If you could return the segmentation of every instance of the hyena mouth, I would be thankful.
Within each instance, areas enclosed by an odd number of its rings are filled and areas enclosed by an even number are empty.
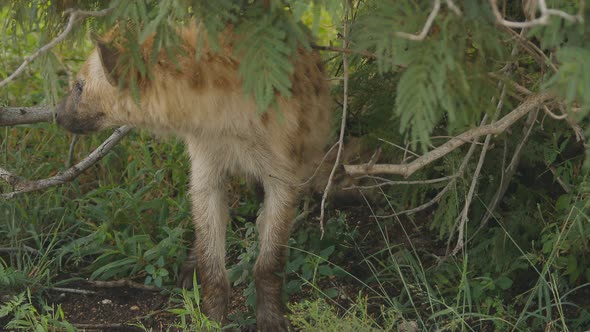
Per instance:
[[[86,134],[90,133],[95,132],[101,129],[101,124],[103,117],[104,119],[105,114],[101,112],[93,115],[89,117],[83,117],[78,114],[75,114],[71,116],[66,116],[62,115],[58,112],[56,116],[56,122],[61,126],[67,130],[73,133],[78,134]]]

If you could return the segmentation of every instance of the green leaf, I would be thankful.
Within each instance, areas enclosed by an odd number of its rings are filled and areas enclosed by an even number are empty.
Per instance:
[[[338,294],[339,293],[337,289],[335,288],[329,288],[324,291],[324,294],[330,298],[335,298]]]
[[[511,279],[505,276],[502,276],[496,280],[495,283],[495,284],[503,290],[507,290],[508,289],[512,286],[513,282]]]

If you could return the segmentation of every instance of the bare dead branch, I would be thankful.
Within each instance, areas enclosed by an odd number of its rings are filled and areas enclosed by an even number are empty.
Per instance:
[[[50,287],[52,288],[48,288],[48,290],[59,292],[68,293],[78,294],[87,295],[92,295],[97,293],[95,291],[78,289],[70,288],[54,287]]]
[[[50,178],[32,181],[28,181],[14,175],[4,169],[0,168],[0,177],[14,187],[13,191],[8,193],[4,193],[0,195],[3,199],[10,199],[19,194],[29,192],[36,191],[59,185],[71,181],[87,169],[105,156],[132,128],[128,126],[122,126],[114,131],[114,133],[101,144],[98,148],[93,151],[86,157],[78,163],[61,173]]]
[[[87,17],[101,17],[106,15],[114,8],[113,7],[98,11],[89,11],[69,9],[63,13],[69,13],[69,19],[67,24],[63,31],[55,38],[52,41],[40,48],[32,54],[25,58],[19,67],[10,75],[0,82],[0,89],[21,74],[30,63],[42,54],[50,50],[66,38],[73,28],[76,23]]]
[[[504,19],[498,9],[497,0],[489,0],[495,17],[498,24],[508,27],[517,28],[528,28],[540,25],[547,25],[551,16],[558,16],[570,22],[583,22],[583,16],[579,13],[575,15],[571,15],[559,10],[547,8],[546,1],[544,0],[536,0],[536,3],[532,3],[531,6],[533,12],[538,8],[541,14],[539,17],[522,22],[509,21]]]
[[[412,185],[433,184],[448,181],[453,179],[459,175],[454,173],[454,175],[446,176],[433,179],[421,180],[400,181],[396,181],[378,177],[370,176],[366,176],[369,178],[382,181],[382,182],[373,185],[359,186],[355,185],[343,188],[342,190],[363,189],[372,189],[392,185]]]
[[[32,124],[42,122],[52,122],[54,117],[54,111],[46,107],[0,107],[0,127],[5,126],[12,126],[24,124]]]
[[[427,153],[407,164],[379,164],[371,165],[367,164],[355,165],[344,165],[345,171],[350,175],[356,176],[367,174],[396,174],[401,175],[407,178],[420,169],[439,159],[467,142],[484,135],[497,135],[502,133],[513,124],[529,112],[542,106],[542,104],[554,98],[554,93],[547,91],[543,91],[526,99],[522,104],[499,120],[490,124],[469,130],[451,139],[442,145]]]

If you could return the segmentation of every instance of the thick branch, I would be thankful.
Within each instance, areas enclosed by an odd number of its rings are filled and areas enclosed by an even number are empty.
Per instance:
[[[44,107],[0,107],[0,127],[5,126],[13,126],[23,124],[30,124],[42,122],[53,122],[54,111],[48,108]]]
[[[367,174],[396,174],[408,177],[417,171],[437,160],[466,143],[484,135],[493,134],[497,135],[502,133],[513,124],[529,112],[542,106],[543,103],[556,97],[552,92],[544,91],[530,97],[525,100],[521,105],[501,119],[488,125],[472,129],[456,137],[451,139],[437,148],[425,154],[408,164],[380,164],[372,165],[368,164],[356,165],[344,165],[345,170],[348,174],[353,176]]]
[[[105,156],[132,128],[128,126],[123,126],[113,131],[115,132],[97,148],[86,157],[78,163],[61,173],[52,177],[45,179],[33,181],[27,181],[20,178],[1,168],[0,169],[0,177],[6,181],[14,187],[14,191],[2,194],[0,197],[6,199],[10,199],[18,194],[35,191],[55,186],[71,181],[87,169]]]

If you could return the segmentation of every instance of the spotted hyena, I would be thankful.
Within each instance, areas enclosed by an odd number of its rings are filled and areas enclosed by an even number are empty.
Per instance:
[[[58,107],[57,123],[75,133],[86,133],[122,125],[129,125],[162,133],[171,133],[183,139],[191,160],[190,190],[195,240],[189,259],[184,265],[179,282],[182,286],[190,286],[195,269],[202,286],[203,308],[210,318],[220,322],[225,321],[230,291],[225,265],[226,228],[229,217],[224,183],[228,175],[237,174],[259,181],[264,189],[263,208],[257,220],[260,243],[260,253],[255,265],[256,311],[259,331],[286,331],[285,307],[281,299],[287,242],[302,183],[311,175],[322,158],[330,124],[330,101],[328,87],[318,54],[301,48],[293,58],[292,97],[277,96],[276,109],[260,114],[252,98],[245,98],[238,69],[241,60],[232,51],[234,36],[229,32],[224,34],[221,50],[211,51],[205,42],[197,48],[198,35],[203,30],[194,24],[179,31],[184,52],[173,61],[163,50],[150,68],[152,75],[139,81],[140,101],[134,100],[129,89],[117,87],[122,75],[117,62],[127,51],[117,44],[117,29],[94,41],[96,46],[78,73],[74,88]],[[152,40],[148,39],[140,48],[146,60],[151,56]],[[199,58],[194,53],[198,48],[201,53]]]

